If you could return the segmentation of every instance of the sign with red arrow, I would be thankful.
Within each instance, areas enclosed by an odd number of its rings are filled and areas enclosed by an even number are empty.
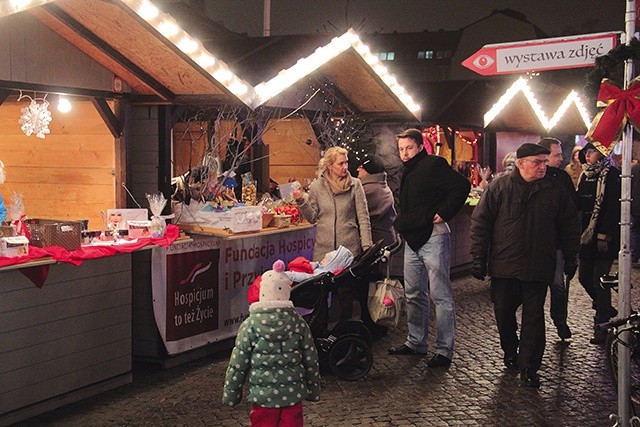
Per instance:
[[[485,76],[549,70],[593,66],[595,62],[595,58],[606,54],[616,46],[620,32],[609,32],[575,36],[551,38],[517,42],[486,45],[462,62],[463,66],[477,73]]]

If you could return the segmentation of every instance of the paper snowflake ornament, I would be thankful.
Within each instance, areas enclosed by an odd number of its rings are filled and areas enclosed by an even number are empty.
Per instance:
[[[21,125],[21,129],[26,136],[30,136],[34,134],[39,138],[44,138],[46,134],[50,133],[48,126],[52,119],[51,113],[48,110],[49,102],[43,99],[41,104],[38,104],[35,99],[32,99],[29,106],[21,109],[22,114],[19,122]]]

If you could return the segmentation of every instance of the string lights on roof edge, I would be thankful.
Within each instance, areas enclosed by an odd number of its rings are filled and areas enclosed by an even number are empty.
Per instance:
[[[526,99],[532,108],[541,125],[548,131],[555,127],[572,104],[576,106],[581,118],[587,129],[591,128],[591,122],[587,109],[576,91],[572,90],[563,101],[560,106],[553,115],[551,119],[548,119],[525,78],[521,77],[512,84],[492,107],[484,116],[484,126],[487,127],[520,91],[523,93]]]
[[[390,73],[378,57],[371,52],[369,47],[361,41],[355,30],[350,29],[344,34],[331,40],[329,44],[317,48],[313,54],[301,59],[290,68],[283,70],[270,80],[261,83],[254,87],[233,73],[227,64],[214,56],[203,46],[202,42],[184,31],[174,18],[158,9],[151,0],[120,0],[141,18],[156,29],[161,34],[245,104],[254,109],[262,105],[302,78],[316,70],[333,58],[350,48],[354,49],[388,87],[394,95],[406,109],[417,117],[421,108],[398,82],[395,76]],[[0,0],[0,17],[48,3],[53,0]]]
[[[316,49],[311,55],[300,59],[290,68],[281,70],[276,76],[269,80],[258,84],[255,88],[258,98],[258,105],[262,104],[280,93],[293,84],[327,63],[332,59],[349,49],[353,49],[368,65],[374,72],[389,88],[394,95],[408,111],[415,115],[419,114],[421,108],[398,82],[396,77],[389,72],[377,55],[373,54],[368,46],[361,41],[355,30],[349,29],[345,34],[334,38],[329,43]]]

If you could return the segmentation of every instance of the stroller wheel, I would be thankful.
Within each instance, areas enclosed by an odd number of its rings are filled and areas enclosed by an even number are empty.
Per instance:
[[[336,374],[341,379],[353,381],[363,378],[369,371],[373,363],[373,354],[369,345],[361,337],[353,335],[344,335],[336,340],[331,348],[329,355],[329,366],[332,372]]]
[[[342,320],[335,325],[331,331],[331,335],[332,335],[338,338],[345,335],[354,335],[358,336],[364,340],[370,347],[373,341],[372,334],[362,321],[356,320]]]

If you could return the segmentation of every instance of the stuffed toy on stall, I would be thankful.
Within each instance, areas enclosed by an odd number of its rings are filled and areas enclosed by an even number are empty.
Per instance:
[[[248,378],[249,384],[249,394],[246,398],[251,405],[250,419],[253,426],[303,426],[302,400],[318,401],[320,393],[318,356],[312,335],[308,325],[298,313],[289,299],[292,282],[284,272],[284,261],[278,260],[273,265],[273,269],[262,274],[259,290],[259,301],[251,304],[249,308],[249,316],[240,326],[226,373],[222,403],[233,406],[241,403],[244,383]]]

